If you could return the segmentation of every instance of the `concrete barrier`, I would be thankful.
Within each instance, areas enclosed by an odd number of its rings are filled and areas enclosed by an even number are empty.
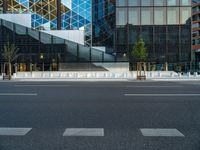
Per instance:
[[[51,72],[48,71],[44,72],[18,72],[14,74],[13,75],[13,79],[136,79],[137,73],[136,71],[117,72],[105,71],[87,72]],[[147,79],[151,79],[160,78],[160,79],[165,78],[185,78],[200,77],[197,73],[194,73],[194,75],[192,75],[189,73],[185,74],[187,75],[182,75],[181,73],[177,73],[172,71],[162,71],[164,72],[158,71],[153,71],[149,72],[150,71],[146,72]]]

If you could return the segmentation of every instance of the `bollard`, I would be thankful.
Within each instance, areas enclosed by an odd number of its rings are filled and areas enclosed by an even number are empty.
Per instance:
[[[158,77],[161,77],[161,72],[158,72]]]
[[[32,71],[31,73],[31,77],[34,78],[35,76],[35,75]]]
[[[196,72],[194,72],[194,77],[198,77],[198,73]]]
[[[16,73],[13,73],[13,78],[16,78]]]
[[[170,74],[170,77],[174,77],[174,73],[172,71]]]
[[[187,77],[191,77],[191,73],[189,71],[187,74]]]
[[[182,75],[179,71],[178,76],[179,77],[183,76]]]
[[[150,77],[153,78],[154,78],[154,73],[152,72],[150,72]]]

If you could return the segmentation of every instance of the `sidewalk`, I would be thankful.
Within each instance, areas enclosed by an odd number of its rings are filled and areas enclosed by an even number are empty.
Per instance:
[[[117,78],[119,79],[114,78],[104,79],[98,78],[100,79],[87,79],[79,78],[75,79],[73,78],[63,79],[47,78],[29,78],[13,79],[12,77],[12,80],[4,80],[0,79],[0,82],[141,82],[158,81],[167,81],[165,82],[172,81],[176,82],[181,81],[199,81],[200,83],[200,78],[193,78],[189,77],[191,78],[148,78],[145,80],[137,80],[134,78],[130,79],[132,78],[123,79]]]

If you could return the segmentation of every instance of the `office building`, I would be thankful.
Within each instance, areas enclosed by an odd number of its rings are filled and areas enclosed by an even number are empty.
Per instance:
[[[51,63],[55,62],[59,63],[74,62],[123,62],[136,61],[129,55],[138,36],[143,38],[148,51],[148,59],[149,65],[157,65],[157,70],[162,70],[167,61],[170,70],[176,70],[178,65],[183,69],[187,69],[191,61],[191,0],[0,0],[1,36],[1,48],[8,39],[16,44],[21,50],[21,58],[17,59],[18,64],[33,64],[37,65],[43,62],[49,67]],[[13,23],[10,28],[6,27],[5,23]],[[21,34],[19,25],[25,28]],[[6,38],[4,37],[9,32],[9,36]],[[19,20],[23,17],[23,23]]]

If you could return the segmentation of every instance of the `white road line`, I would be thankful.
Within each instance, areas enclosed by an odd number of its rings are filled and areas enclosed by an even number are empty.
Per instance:
[[[104,136],[104,129],[102,128],[67,128],[63,134],[63,136]]]
[[[69,87],[71,85],[14,85],[14,87]]]
[[[0,128],[0,136],[24,136],[25,135],[33,129],[31,128]]]
[[[131,97],[186,97],[184,96],[189,97],[199,97],[200,95],[200,94],[124,94],[124,96]]]
[[[37,96],[39,94],[35,93],[0,93],[0,96]]]
[[[133,89],[134,87],[141,88],[181,88],[185,86],[137,86],[131,85],[126,87],[130,88],[132,87]]]
[[[140,130],[143,136],[152,137],[184,137],[184,136],[181,132],[176,129],[163,129],[155,128],[157,129],[151,128],[141,128]]]

